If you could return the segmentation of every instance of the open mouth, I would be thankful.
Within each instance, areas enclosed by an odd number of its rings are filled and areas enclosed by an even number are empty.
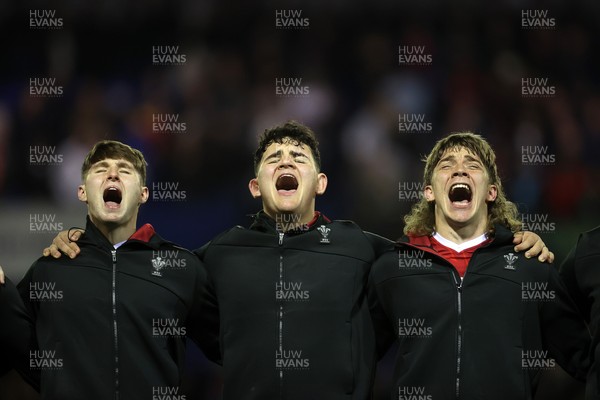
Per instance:
[[[452,203],[467,204],[472,200],[472,193],[471,188],[466,184],[462,183],[458,183],[451,186],[449,192],[449,198]]]
[[[290,174],[283,174],[277,178],[276,183],[276,187],[277,191],[283,191],[287,192],[294,191],[298,188],[298,182],[295,176]]]
[[[118,208],[122,200],[122,194],[120,189],[116,187],[109,187],[104,190],[103,199],[105,203],[108,208]]]

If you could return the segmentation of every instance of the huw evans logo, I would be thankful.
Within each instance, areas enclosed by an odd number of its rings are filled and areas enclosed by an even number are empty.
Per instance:
[[[521,355],[521,364],[523,369],[553,369],[556,365],[556,361],[548,356],[548,350],[522,350]]]
[[[186,327],[181,324],[179,318],[152,318],[152,335],[155,337],[185,337],[187,333],[186,331]]]
[[[550,152],[548,146],[539,146],[521,146],[521,160],[523,165],[539,165],[537,166],[554,165],[556,162],[556,155]]]
[[[29,282],[29,297],[30,301],[45,302],[54,302],[63,300],[63,291],[58,289],[57,288],[56,282],[35,281],[37,282]]]
[[[428,258],[423,250],[400,250],[398,254],[399,258],[399,269],[403,270],[404,269],[414,270],[417,269],[425,269],[432,268],[432,260]]]
[[[553,301],[556,299],[556,295],[555,290],[549,288],[549,282],[540,282],[535,281],[531,282],[522,282],[522,301]]]
[[[554,97],[556,94],[556,87],[553,85],[549,85],[549,78],[539,78],[536,77],[532,78],[521,78],[521,93],[522,97],[529,98],[541,98]]]
[[[154,113],[152,116],[152,131],[158,133],[187,133],[187,126],[186,122],[179,121],[180,115],[176,113],[175,114],[163,113]]]
[[[63,28],[63,17],[56,17],[56,9],[29,9],[29,25],[30,29],[46,29],[50,30]]]
[[[553,233],[556,231],[556,223],[549,220],[549,215],[541,213],[534,213],[530,214],[522,214],[521,218],[522,224],[522,230],[527,231],[531,231],[544,234]]]
[[[429,338],[432,334],[432,327],[427,325],[424,318],[399,318],[398,323],[398,336],[401,337],[424,338]]]
[[[53,370],[62,369],[64,364],[62,358],[57,357],[57,352],[54,350],[38,350],[34,351],[29,351],[29,365],[30,369],[39,370]]]
[[[423,196],[423,192],[425,184],[421,182],[411,181],[405,182],[399,182],[398,188],[399,192],[399,201],[407,201],[416,202],[420,200]]]
[[[399,61],[399,65],[406,66],[426,66],[432,64],[432,55],[426,52],[426,49],[424,45],[401,45],[398,47]]]
[[[179,54],[180,49],[179,46],[173,46],[167,45],[163,46],[159,45],[157,46],[152,46],[152,61],[153,65],[182,65],[186,63],[187,59],[186,54]]]
[[[160,259],[162,268],[177,269],[183,269],[187,267],[187,262],[186,258],[181,256],[179,250],[154,250],[152,253],[152,259]]]
[[[152,400],[187,400],[185,394],[180,394],[180,387],[161,386],[153,387],[152,392]]]
[[[276,369],[281,370],[304,370],[310,368],[310,359],[303,357],[302,350],[277,350],[275,357],[275,363]]]
[[[51,165],[60,165],[63,161],[63,154],[58,154],[56,146],[34,146],[29,146],[29,165],[42,165],[46,166]]]
[[[422,133],[432,133],[432,123],[426,121],[426,114],[410,113],[401,113],[398,118],[399,122],[399,133],[411,133],[415,134]]]
[[[302,84],[303,78],[275,78],[275,92],[277,97],[304,97],[310,95],[310,90],[309,86]]]
[[[300,10],[282,10],[275,10],[275,27],[278,29],[308,29],[310,25],[309,18],[302,15],[304,11]]]
[[[35,77],[29,78],[29,95],[33,97],[63,97],[63,86],[57,84],[57,78]]]
[[[275,214],[275,220],[276,230],[279,232],[285,232],[297,230],[304,231],[311,230],[308,224],[300,222],[301,216],[300,214],[283,214]]]
[[[153,182],[151,188],[152,186],[152,197],[151,197],[153,201],[185,201],[187,198],[187,191],[183,190],[179,187],[180,183],[178,182],[161,181],[157,182]]]
[[[285,301],[306,301],[310,300],[310,294],[309,290],[305,290],[302,286],[303,286],[302,282],[277,282],[275,285],[275,296],[276,300]]]
[[[527,29],[556,29],[556,19],[549,16],[549,10],[534,9],[530,10],[522,9],[521,12],[521,24],[522,28]]]
[[[57,233],[65,229],[62,222],[57,221],[56,214],[42,214],[37,213],[29,215],[29,233]]]
[[[433,400],[432,395],[426,393],[425,387],[421,386],[400,386],[398,389],[398,400]]]

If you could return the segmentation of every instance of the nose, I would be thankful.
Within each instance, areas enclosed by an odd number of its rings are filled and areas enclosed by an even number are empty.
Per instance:
[[[293,158],[290,154],[286,154],[282,156],[279,163],[278,169],[288,168],[292,168],[294,167]]]
[[[107,169],[108,178],[106,178],[112,181],[117,181],[119,180],[118,167],[116,166],[112,166]]]
[[[460,165],[458,165],[455,169],[452,174],[452,177],[464,177],[468,176],[468,174],[464,168]]]

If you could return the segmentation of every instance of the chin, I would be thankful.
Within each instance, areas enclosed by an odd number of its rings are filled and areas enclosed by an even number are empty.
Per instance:
[[[118,223],[122,222],[123,218],[123,216],[121,215],[116,215],[112,214],[114,215],[107,215],[100,219],[104,222],[107,223]]]
[[[283,212],[293,212],[297,211],[300,207],[300,203],[297,201],[284,201],[286,202],[282,202],[278,205],[277,209]]]

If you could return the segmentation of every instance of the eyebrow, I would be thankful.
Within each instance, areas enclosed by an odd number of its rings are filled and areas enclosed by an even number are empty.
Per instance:
[[[293,150],[289,152],[291,153],[290,154],[294,157],[305,157],[309,158],[308,157],[305,153],[299,152]]]
[[[122,160],[117,162],[117,167],[120,168],[128,168],[132,169],[134,168],[132,164],[130,162]],[[92,168],[103,167],[108,167],[109,165],[108,161],[103,160],[96,163],[92,166]]]
[[[277,150],[277,151],[265,157],[265,161],[266,161],[273,158],[277,158],[282,156],[282,150]],[[292,150],[291,149],[290,154],[293,157],[304,157],[308,158],[307,154],[298,151]]]
[[[447,161],[453,161],[457,158],[453,155],[447,155],[446,157],[442,158],[438,161],[438,164]]]
[[[471,162],[475,162],[480,164],[483,165],[483,162],[478,158],[469,154],[466,154],[465,157],[466,161]],[[443,162],[449,161],[451,162],[455,162],[456,158],[456,156],[451,154],[443,158],[438,161],[438,165]]]
[[[469,161],[474,161],[478,163],[482,164],[482,161],[478,158],[474,156],[467,154],[466,156],[465,154],[465,159],[467,159]]]
[[[269,159],[281,157],[282,153],[282,151],[280,150],[277,151],[271,154],[266,157],[265,156],[265,161],[269,160]]]

